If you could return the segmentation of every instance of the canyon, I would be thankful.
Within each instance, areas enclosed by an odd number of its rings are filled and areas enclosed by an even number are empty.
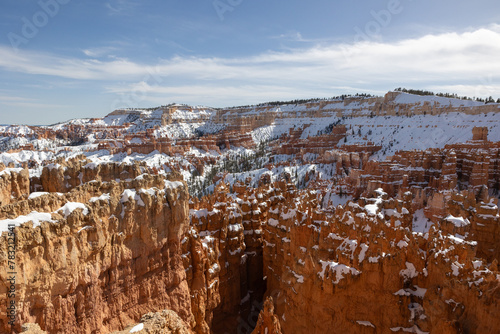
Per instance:
[[[498,207],[500,186],[500,104],[391,92],[381,97],[350,96],[337,99],[216,109],[173,104],[157,108],[117,110],[101,119],[77,119],[49,126],[0,126],[0,330],[5,333],[442,333],[495,333],[500,327],[500,212]]]

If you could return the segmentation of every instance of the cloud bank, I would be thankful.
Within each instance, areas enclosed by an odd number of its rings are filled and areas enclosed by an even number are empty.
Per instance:
[[[271,51],[245,57],[230,58],[216,57],[176,57],[161,59],[149,64],[126,58],[93,59],[94,53],[89,51],[84,53],[85,58],[72,58],[51,54],[20,50],[16,51],[6,46],[0,46],[0,68],[6,71],[76,80],[97,82],[106,93],[116,95],[118,99],[128,95],[135,94],[130,103],[143,104],[177,102],[213,104],[218,106],[259,102],[266,100],[306,97],[325,97],[347,92],[367,92],[380,93],[401,85],[410,88],[423,88],[474,96],[500,96],[500,83],[495,81],[500,75],[500,24],[461,33],[444,33],[391,42],[364,41],[350,44],[333,44],[293,49],[285,51]]]

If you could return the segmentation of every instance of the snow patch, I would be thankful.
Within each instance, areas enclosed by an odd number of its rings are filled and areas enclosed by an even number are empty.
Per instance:
[[[68,202],[62,207],[55,211],[60,212],[61,211],[64,216],[65,219],[74,211],[77,209],[82,209],[83,213],[83,215],[87,215],[89,212],[88,208],[83,203],[75,202]]]

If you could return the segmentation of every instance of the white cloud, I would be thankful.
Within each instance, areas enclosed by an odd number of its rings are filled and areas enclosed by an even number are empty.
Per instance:
[[[110,56],[110,52],[114,52],[118,49],[116,47],[108,46],[104,47],[99,47],[83,49],[82,51],[86,56],[94,58],[97,58],[105,56]]]
[[[495,84],[495,77],[500,77],[500,63],[497,58],[500,53],[500,25],[486,27],[462,33],[444,33],[427,35],[419,38],[387,43],[372,41],[353,44],[333,44],[278,52],[272,51],[246,57],[231,58],[211,57],[176,57],[161,59],[154,64],[146,64],[126,59],[108,59],[104,60],[69,58],[21,50],[16,54],[12,49],[0,46],[0,67],[6,70],[38,75],[46,75],[64,78],[102,81],[107,92],[118,94],[127,94],[135,89],[145,89],[145,102],[173,96],[190,100],[197,98],[201,104],[216,99],[222,103],[241,97],[243,102],[263,98],[279,99],[307,96],[329,96],[353,88],[349,92],[364,91],[381,91],[403,85],[412,88],[431,88],[437,90],[456,91],[461,95],[496,95],[490,92],[498,88],[500,84]],[[83,50],[87,56],[96,56],[100,50]],[[485,77],[491,78],[485,83]]]

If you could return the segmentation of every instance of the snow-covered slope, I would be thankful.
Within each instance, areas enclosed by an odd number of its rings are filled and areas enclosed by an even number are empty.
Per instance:
[[[399,150],[411,150],[416,149],[423,150],[429,148],[442,148],[446,145],[464,142],[472,140],[472,127],[488,127],[489,133],[487,138],[491,141],[500,141],[500,113],[495,113],[472,115],[454,112],[436,116],[428,115],[417,115],[410,117],[387,116],[383,117],[365,117],[349,118],[342,122],[348,127],[348,135],[344,144],[362,144],[369,141],[382,146],[382,150],[376,155],[380,158],[393,154]]]
[[[455,98],[451,98],[429,95],[424,96],[411,94],[402,92],[399,92],[398,96],[394,99],[394,103],[399,104],[414,104],[423,105],[426,103],[436,104],[442,106],[462,107],[460,106],[468,107],[475,107],[480,106],[485,104],[482,102],[470,100],[464,100]]]
[[[473,126],[483,126],[488,128],[490,141],[500,141],[500,109],[498,104],[490,104],[486,106],[481,102],[434,96],[422,96],[399,92],[391,92],[385,97],[349,97],[344,100],[338,99],[311,101],[307,103],[291,103],[279,105],[265,105],[235,108],[218,109],[201,106],[194,107],[176,104],[150,109],[137,109],[117,110],[100,119],[76,119],[51,126],[42,127],[12,126],[0,126],[0,152],[33,145],[34,149],[49,149],[57,152],[63,145],[81,145],[79,141],[65,139],[64,131],[72,131],[76,125],[87,144],[96,146],[99,141],[110,138],[107,128],[113,127],[112,139],[152,129],[151,134],[158,138],[165,137],[173,139],[195,137],[200,135],[217,133],[232,126],[245,125],[244,130],[249,132],[256,143],[273,139],[294,129],[303,128],[302,139],[320,134],[331,125],[345,125],[347,129],[347,138],[338,145],[363,144],[370,142],[383,147],[376,157],[380,159],[399,150],[424,149],[471,140]],[[53,137],[39,136],[40,131],[54,131]],[[432,108],[432,112],[425,113],[425,108]],[[92,148],[92,146],[84,146],[80,150]]]

